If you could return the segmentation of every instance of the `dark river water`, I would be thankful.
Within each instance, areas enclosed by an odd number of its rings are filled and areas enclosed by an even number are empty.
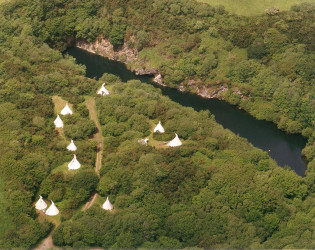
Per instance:
[[[216,99],[206,99],[194,94],[186,93],[181,92],[175,89],[163,87],[154,83],[151,77],[145,76],[137,76],[132,72],[128,70],[124,64],[119,62],[110,60],[106,58],[90,53],[78,48],[69,48],[66,52],[75,58],[78,64],[84,64],[86,67],[86,76],[92,78],[100,78],[105,72],[119,76],[124,83],[129,80],[136,79],[152,85],[162,90],[163,95],[167,96],[172,100],[186,107],[191,107],[197,111],[204,110],[208,110],[215,115],[215,120],[225,128],[229,129],[240,136],[245,138],[256,147],[266,151],[270,150],[269,155],[281,166],[289,165],[298,175],[305,176],[306,165],[303,161],[301,155],[301,150],[305,147],[306,141],[301,135],[290,135],[280,130],[271,122],[257,120],[246,112],[237,108],[237,107]]]

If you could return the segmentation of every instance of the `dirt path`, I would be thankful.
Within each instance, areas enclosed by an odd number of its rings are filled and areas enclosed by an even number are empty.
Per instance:
[[[88,202],[85,204],[81,210],[82,211],[84,211],[88,209],[93,205],[95,201],[98,196],[98,193],[94,193],[96,194],[92,195]]]
[[[101,127],[98,120],[97,114],[95,108],[95,99],[93,98],[89,98],[86,103],[88,109],[90,114],[90,117],[95,123],[98,131],[94,134],[94,138],[98,143],[98,151],[96,157],[95,167],[95,171],[98,175],[99,177],[99,172],[102,165],[102,158],[103,144],[103,140],[101,132]],[[82,211],[84,211],[88,209],[93,205],[95,201],[98,196],[98,193],[94,193],[91,197],[87,203],[83,206]]]
[[[35,250],[39,250],[54,249],[60,249],[54,245],[52,239],[52,235],[50,235],[42,241],[36,248],[33,249]]]
[[[103,140],[101,132],[101,128],[98,120],[97,115],[95,108],[95,102],[94,98],[89,98],[86,103],[88,109],[90,114],[90,117],[95,123],[98,131],[94,134],[94,138],[98,143],[98,149],[96,157],[95,167],[95,171],[99,176],[99,171],[101,167],[102,163],[102,162]],[[46,238],[35,248],[33,249],[37,250],[56,249],[60,249],[54,245],[52,240],[52,236],[51,234]],[[90,208],[94,203],[98,196],[98,193],[94,193],[86,204],[83,206],[82,211],[84,211]]]
[[[95,122],[98,132],[94,134],[94,138],[98,143],[98,150],[96,158],[95,170],[98,175],[99,175],[99,171],[101,167],[102,163],[102,158],[103,144],[103,140],[101,132],[101,128],[98,120],[97,115],[95,108],[95,102],[94,98],[89,98],[86,103],[90,114],[90,118]]]

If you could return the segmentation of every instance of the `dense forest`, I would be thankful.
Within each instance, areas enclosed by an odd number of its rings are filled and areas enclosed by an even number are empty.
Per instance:
[[[104,1],[98,0],[75,1],[71,0],[37,1],[23,0],[11,0],[1,5],[0,16],[0,196],[3,200],[0,204],[0,248],[27,248],[35,246],[51,232],[54,244],[59,246],[84,247],[91,246],[109,248],[180,248],[189,247],[212,248],[314,248],[315,211],[312,205],[315,200],[314,97],[315,39],[314,24],[315,6],[311,4],[296,5],[289,11],[271,15],[244,17],[231,15],[222,8],[187,0],[161,0],[157,1],[131,0]],[[74,59],[61,53],[77,40],[92,42],[101,37],[108,38],[117,49],[125,43],[130,47],[137,49],[147,68],[154,67],[160,71],[166,85],[174,87],[183,86],[188,92],[200,87],[215,89],[221,86],[228,88],[221,98],[241,107],[260,119],[272,120],[280,128],[292,133],[302,133],[309,141],[304,153],[309,162],[306,178],[299,177],[293,171],[279,167],[265,152],[255,148],[246,141],[218,125],[210,113],[182,107],[162,96],[159,90],[136,81],[122,82],[114,75],[104,75],[100,80],[85,78],[85,67],[76,64]],[[104,146],[102,166],[99,177],[94,169],[98,147],[93,135],[97,130],[86,106],[86,100],[95,96],[97,115],[100,122]],[[34,204],[39,195],[56,202],[61,213],[54,221],[35,211]],[[65,126],[64,130],[55,130],[53,122],[58,112],[58,99],[70,102],[74,111],[73,116],[63,118]],[[100,193],[100,203],[109,195],[114,206],[113,212],[104,211],[98,203],[84,212],[80,209],[94,192]],[[77,155],[83,167],[75,172],[66,170],[66,165],[74,156],[65,150],[70,139],[75,139],[78,148]],[[184,143],[180,148],[165,148],[159,143],[173,138],[176,131]],[[104,81],[111,94],[105,97],[96,97],[95,93]],[[152,128],[160,119],[165,126],[166,134],[152,134]],[[148,145],[139,144],[138,139],[150,137]]]
[[[251,17],[234,16],[226,12],[222,6],[212,7],[206,4],[188,0],[155,0],[80,1],[63,0],[65,1],[11,1],[2,9],[6,20],[19,20],[28,34],[36,37],[37,41],[45,42],[52,47],[62,50],[80,40],[92,42],[101,37],[108,38],[117,49],[124,44],[138,51],[142,67],[155,68],[163,75],[164,84],[194,92],[202,91],[203,89],[215,91],[223,87],[227,89],[219,97],[246,110],[258,119],[265,119],[276,123],[279,128],[291,133],[301,133],[310,140],[304,151],[306,157],[310,162],[314,156],[315,86],[314,82],[315,54],[315,37],[314,26],[315,4],[307,3],[292,7],[290,11],[283,11],[276,14],[272,13]],[[2,24],[4,30],[8,30],[7,21]],[[133,68],[140,65],[128,65]]]

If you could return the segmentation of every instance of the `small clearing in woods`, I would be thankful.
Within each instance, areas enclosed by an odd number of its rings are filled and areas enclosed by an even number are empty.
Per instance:
[[[73,109],[73,104],[71,104],[69,103],[65,100],[63,99],[59,96],[54,96],[53,95],[52,100],[54,104],[54,109],[56,114],[60,114],[61,110],[65,107],[66,103],[68,103],[68,107],[69,106],[72,111]]]

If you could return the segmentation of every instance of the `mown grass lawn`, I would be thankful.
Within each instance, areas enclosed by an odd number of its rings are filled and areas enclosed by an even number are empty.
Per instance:
[[[282,11],[288,10],[294,5],[300,4],[306,2],[315,2],[314,0],[198,0],[196,1],[203,2],[204,2],[214,6],[220,5],[224,6],[226,10],[232,13],[240,15],[249,16],[257,15],[265,13],[265,10],[271,7],[277,7]]]

